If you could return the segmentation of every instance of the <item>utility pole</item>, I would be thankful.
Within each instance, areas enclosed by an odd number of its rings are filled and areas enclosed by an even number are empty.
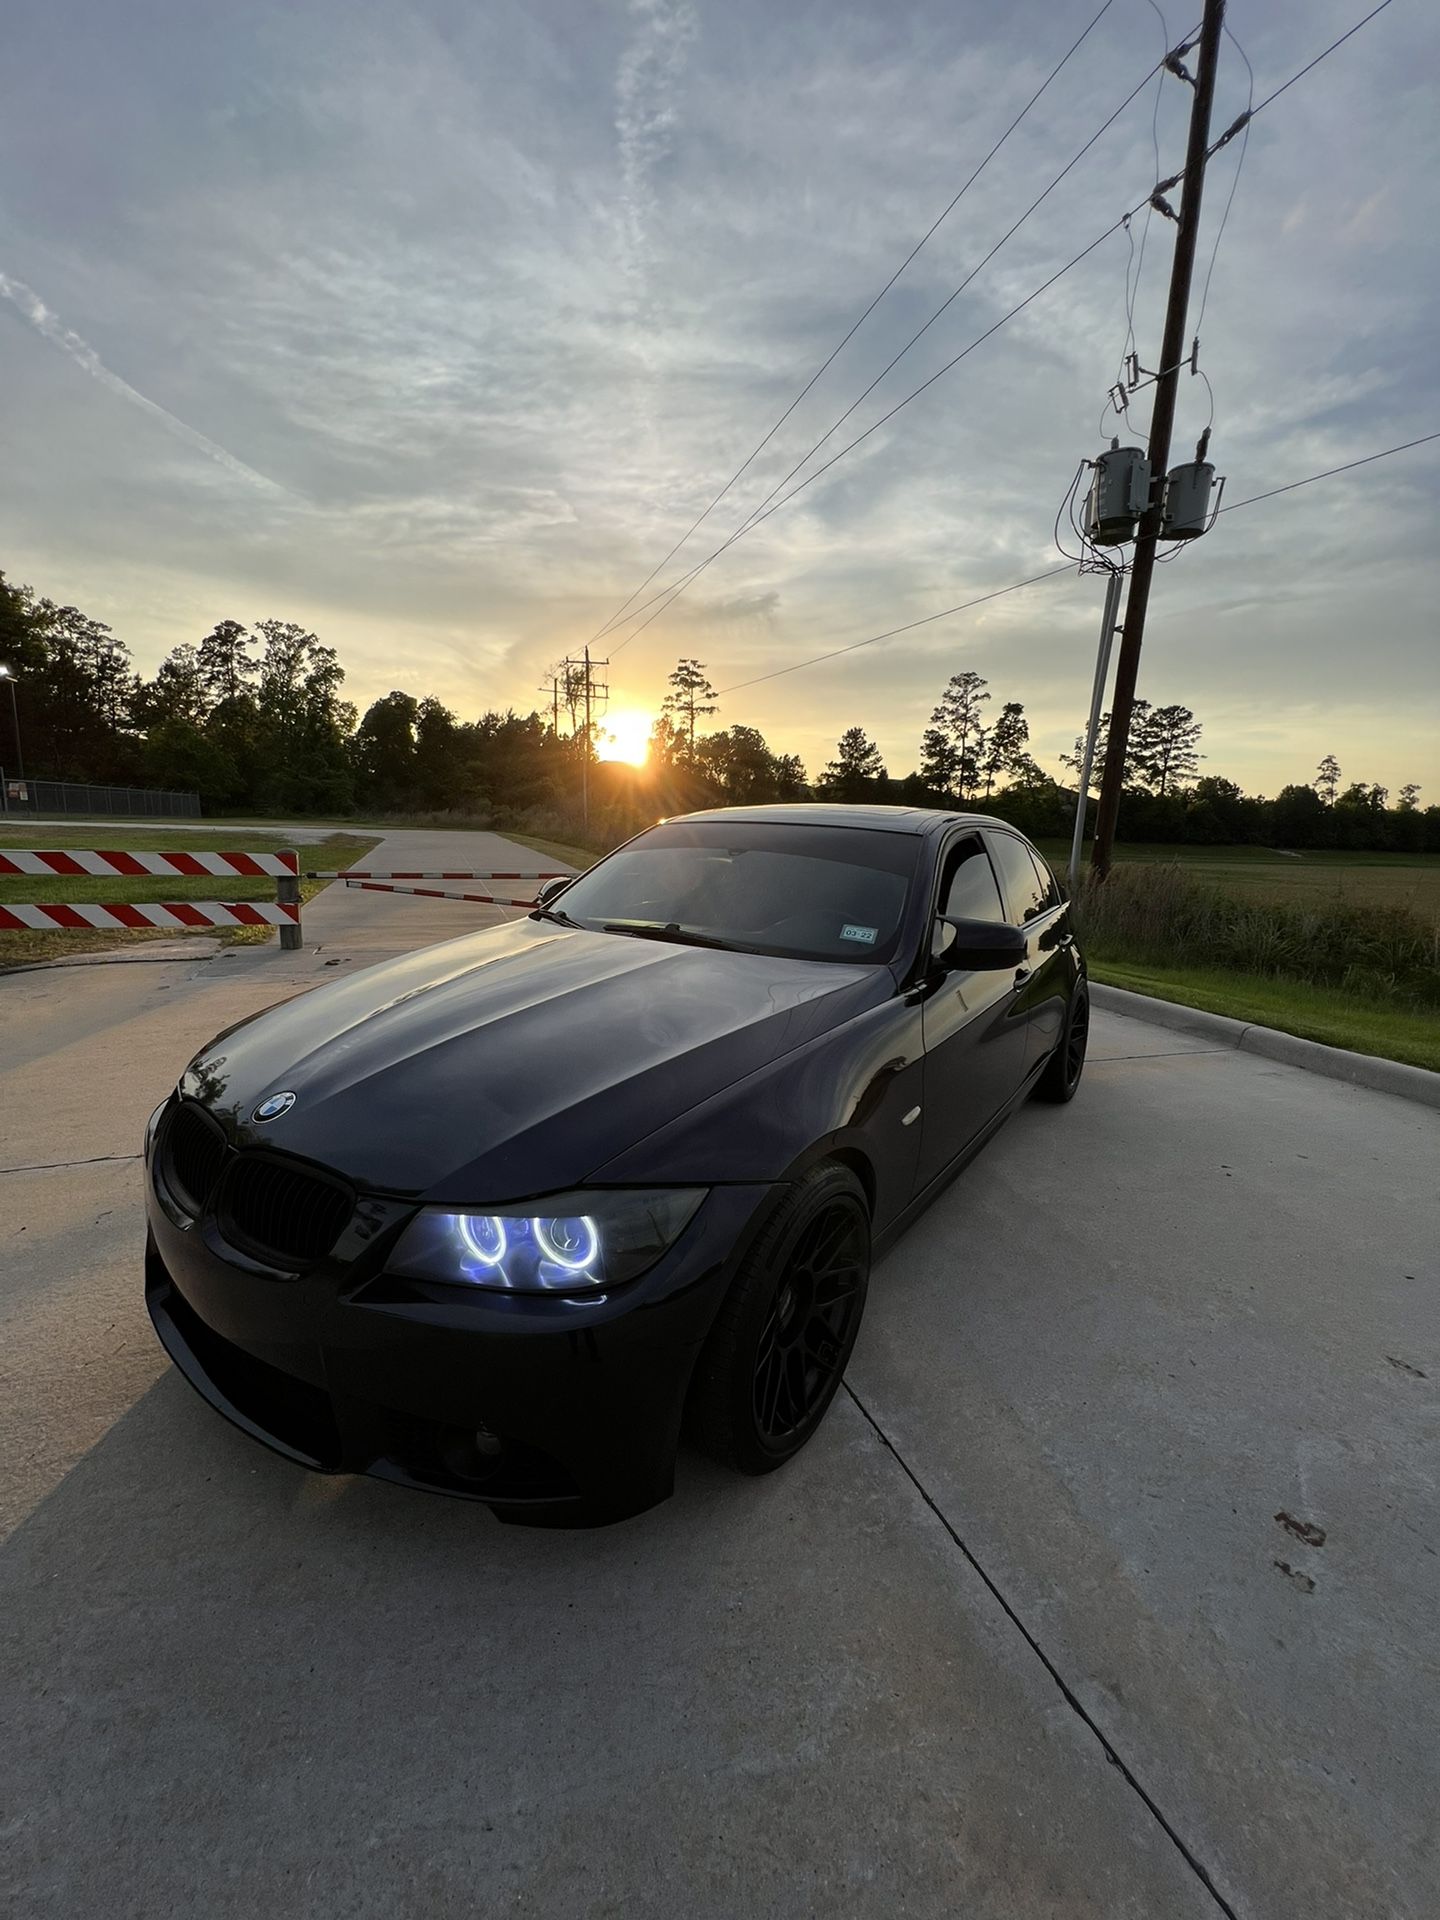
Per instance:
[[[594,678],[594,668],[608,666],[608,660],[592,661],[588,644],[580,661],[567,657],[561,664],[561,672],[579,680],[583,696],[584,720],[581,748],[581,784],[582,822],[587,828],[589,821],[589,765],[595,703],[608,699],[608,686],[597,683]],[[575,683],[567,678],[567,686]]]
[[[1096,744],[1113,639],[1117,626],[1122,577],[1121,571],[1117,566],[1108,574],[1090,711],[1078,775],[1078,793],[1067,882],[1072,897],[1078,889],[1084,830]]]
[[[1148,602],[1163,514],[1165,486],[1200,219],[1214,89],[1225,0],[1205,0],[1171,280],[1149,437],[1151,500],[1139,522],[1112,704],[1112,717],[1100,794],[1091,865],[1102,880],[1110,870]]]
[[[560,674],[558,669],[552,669],[546,682],[541,683],[540,691],[550,693],[552,708],[552,732],[558,740],[559,734],[559,722],[558,717],[560,690]]]

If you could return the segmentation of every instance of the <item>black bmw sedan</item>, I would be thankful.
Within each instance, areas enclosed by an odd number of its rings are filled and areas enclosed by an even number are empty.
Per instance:
[[[364,971],[249,1019],[202,1049],[147,1129],[147,1306],[170,1357],[210,1404],[256,1438],[311,1469],[360,1473],[485,1501],[506,1519],[588,1525],[628,1517],[668,1496],[681,1430],[742,1473],[763,1474],[791,1458],[817,1429],[839,1384],[859,1328],[872,1261],[1029,1093],[1068,1102],[1084,1068],[1089,997],[1064,895],[1042,857],[1000,820],[910,809],[811,805],[712,811],[669,821],[641,834],[577,879],[550,884],[529,916]]]

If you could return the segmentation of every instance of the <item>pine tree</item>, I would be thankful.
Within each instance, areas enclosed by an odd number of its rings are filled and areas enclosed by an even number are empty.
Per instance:
[[[859,725],[846,730],[837,743],[837,758],[827,765],[820,784],[828,796],[845,802],[854,802],[873,797],[876,786],[888,778],[879,750]]]
[[[985,749],[986,733],[980,709],[991,697],[985,679],[973,670],[953,675],[931,716],[932,727],[939,730],[954,748],[957,757],[953,792],[962,801],[978,787]]]
[[[696,749],[696,721],[718,713],[719,706],[714,689],[705,674],[704,663],[692,658],[682,658],[667,679],[673,691],[663,700],[663,710],[683,726],[686,744],[686,757],[693,761]]]

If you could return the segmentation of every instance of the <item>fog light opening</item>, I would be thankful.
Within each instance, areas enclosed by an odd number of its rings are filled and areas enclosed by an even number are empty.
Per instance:
[[[450,1428],[436,1434],[436,1451],[445,1469],[457,1479],[479,1484],[488,1480],[501,1468],[504,1446],[502,1439],[485,1426],[479,1426],[472,1430]]]

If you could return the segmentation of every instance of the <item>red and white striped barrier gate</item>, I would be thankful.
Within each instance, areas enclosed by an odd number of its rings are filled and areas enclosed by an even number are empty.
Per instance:
[[[288,849],[268,855],[243,852],[132,852],[120,850],[4,850],[0,852],[0,876],[66,877],[104,875],[131,877],[150,875],[275,877],[276,903],[181,901],[146,903],[49,902],[0,904],[0,929],[71,930],[100,927],[139,928],[154,927],[185,931],[207,926],[278,925],[282,948],[297,949],[301,944],[298,854]]]
[[[514,871],[481,872],[476,870],[398,870],[390,872],[350,869],[327,873],[307,873],[306,878],[335,878],[343,881],[348,889],[381,892],[529,909],[537,904],[534,891],[525,898],[448,890],[394,883],[418,880],[461,880],[510,881],[532,883],[535,889],[551,880],[576,877],[568,872],[541,872],[529,873]]]

